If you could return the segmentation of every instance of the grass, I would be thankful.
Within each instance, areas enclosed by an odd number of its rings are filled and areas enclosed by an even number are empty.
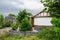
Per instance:
[[[0,39],[1,40],[42,40],[40,39],[36,36],[8,36],[10,37],[5,37]]]

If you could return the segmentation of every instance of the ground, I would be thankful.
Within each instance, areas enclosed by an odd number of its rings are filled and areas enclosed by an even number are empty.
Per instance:
[[[5,37],[0,40],[42,40],[40,39],[36,36],[8,36],[10,37]]]

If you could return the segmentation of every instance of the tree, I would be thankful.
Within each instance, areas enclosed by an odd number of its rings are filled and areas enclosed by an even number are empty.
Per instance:
[[[4,21],[4,17],[1,13],[0,16],[0,25],[1,27]]]
[[[11,13],[7,16],[14,16],[15,18],[15,15]]]
[[[24,32],[24,35],[26,35],[26,31],[30,31],[32,28],[31,24],[28,18],[26,16],[21,22],[20,26],[20,30]]]
[[[60,0],[41,0],[41,1],[44,5],[48,13],[49,12],[51,14],[52,18],[53,18],[51,22],[53,25],[54,26],[55,24],[55,27],[60,27],[59,25],[60,23]]]
[[[31,24],[27,17],[23,19],[20,26],[20,30],[23,31],[31,30],[32,29]]]
[[[10,27],[11,25],[10,21],[7,20],[6,22],[5,20],[2,26],[3,27]]]
[[[48,30],[48,31],[47,30],[46,31],[43,30],[40,34],[40,35],[37,35],[44,39],[45,38],[45,40],[60,40],[60,0],[41,0],[41,1],[44,4],[45,7],[47,12],[51,14],[52,18],[51,22],[53,27],[52,28],[51,30]],[[41,36],[40,36],[41,35]]]
[[[41,0],[41,1],[44,5],[48,13],[49,12],[52,16],[56,17],[60,17],[60,0]]]
[[[17,16],[16,19],[18,23],[22,23],[21,22],[25,17],[29,17],[27,18],[29,19],[31,15],[32,14],[28,12],[24,9],[25,10],[20,11]]]
[[[5,18],[9,19],[7,20],[11,22],[9,23],[14,23],[15,19],[16,16],[13,14],[11,13]]]
[[[17,16],[16,18],[18,25],[18,26],[20,30],[21,31],[25,33],[24,35],[26,35],[26,31],[29,30],[33,29],[32,28],[30,23],[30,19],[31,13],[27,12],[24,8],[24,10],[20,11]]]

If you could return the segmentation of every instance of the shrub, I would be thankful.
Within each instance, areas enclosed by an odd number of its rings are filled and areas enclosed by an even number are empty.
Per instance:
[[[17,29],[17,25],[16,24],[12,24],[12,29],[15,30]]]
[[[20,30],[23,31],[27,31],[32,29],[32,27],[30,21],[29,22],[28,18],[24,18],[26,19],[23,19],[20,25]]]
[[[1,29],[4,27],[0,26],[0,30]]]
[[[4,17],[1,13],[0,16],[0,28],[2,28],[2,25],[4,21]]]
[[[24,34],[25,35],[26,35],[26,31],[30,31],[32,28],[31,24],[28,18],[26,17],[27,18],[23,19],[20,25],[19,30],[23,32]]]
[[[0,25],[1,27],[4,21],[4,17],[1,13],[0,16]]]
[[[39,33],[38,37],[46,40],[60,40],[60,18],[53,18],[51,22],[53,25],[52,29],[43,29],[41,33]]]
[[[5,23],[1,26],[4,27],[10,27],[11,25],[12,24],[8,21],[4,22]]]
[[[54,27],[59,27],[60,29],[60,18],[53,18],[51,22],[52,23]]]
[[[54,31],[56,32],[56,39],[59,40],[60,40],[60,28],[56,27],[54,27]]]
[[[43,29],[42,32],[41,31],[38,35],[39,38],[46,40],[57,40],[56,37],[56,32],[52,30],[48,29]]]

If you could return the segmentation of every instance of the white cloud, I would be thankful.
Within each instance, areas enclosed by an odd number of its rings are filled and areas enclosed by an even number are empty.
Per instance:
[[[33,1],[29,0],[31,1],[26,0],[25,2],[24,0],[24,5],[25,7],[33,10],[34,9],[39,9],[41,5],[43,7],[41,3],[40,5],[40,3],[36,1]]]
[[[19,0],[19,2],[15,2],[12,2],[12,5],[18,7],[19,8],[23,7],[21,8],[32,9],[30,10],[36,9],[40,9],[42,7],[43,9],[43,5],[39,2],[35,0],[22,0],[24,1]],[[19,3],[20,2],[23,3],[22,5]]]
[[[40,0],[0,0],[0,12],[5,13],[5,14],[10,12],[15,13],[19,11],[17,10],[24,9],[30,10],[30,12],[34,13],[32,14],[39,12],[44,8],[42,4],[41,5]]]

